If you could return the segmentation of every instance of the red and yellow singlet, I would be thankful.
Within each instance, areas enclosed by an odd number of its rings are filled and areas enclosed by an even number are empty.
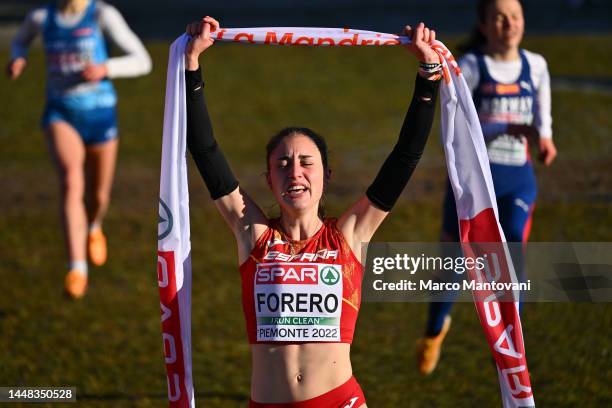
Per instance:
[[[363,268],[336,225],[337,219],[325,219],[323,225],[311,238],[300,241],[290,240],[281,230],[278,219],[271,219],[267,229],[258,240],[249,257],[240,267],[242,286],[242,298],[249,343],[292,342],[334,342],[351,343],[361,300],[361,287]]]

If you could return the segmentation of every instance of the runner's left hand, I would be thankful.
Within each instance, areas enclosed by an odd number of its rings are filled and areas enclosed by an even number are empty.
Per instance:
[[[436,34],[434,30],[427,27],[421,21],[414,30],[410,25],[405,27],[403,34],[410,38],[411,42],[404,46],[420,61],[426,63],[441,63],[440,58],[430,45],[436,40]]]
[[[81,74],[82,78],[88,81],[99,81],[103,79],[107,76],[108,72],[107,68],[105,64],[87,64]]]
[[[539,143],[539,153],[538,157],[540,161],[544,163],[546,166],[550,166],[555,159],[557,155],[557,150],[555,144],[551,138],[540,138]]]

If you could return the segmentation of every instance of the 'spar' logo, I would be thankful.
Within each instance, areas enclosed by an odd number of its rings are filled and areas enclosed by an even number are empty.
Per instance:
[[[309,264],[275,263],[269,263],[265,264],[258,264],[256,272],[256,284],[312,284],[316,285],[318,283],[317,276],[317,269],[316,265]]]
[[[332,266],[326,266],[320,269],[320,278],[325,284],[330,285],[334,285],[339,281],[340,277],[340,273],[337,269]]]
[[[171,212],[169,208],[164,201],[160,197],[159,201],[158,226],[158,240],[161,240],[167,237],[171,231],[173,226],[173,217]]]

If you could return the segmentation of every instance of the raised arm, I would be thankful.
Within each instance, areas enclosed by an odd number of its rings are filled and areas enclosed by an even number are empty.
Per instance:
[[[213,18],[207,17],[201,21],[190,24],[187,28],[187,33],[192,37],[187,45],[185,54],[186,70],[187,144],[192,156],[217,208],[233,232],[238,244],[239,264],[243,263],[248,257],[257,239],[267,229],[267,218],[258,206],[254,202],[240,187],[214,136],[211,122],[207,109],[203,91],[203,83],[199,63],[199,56],[215,42],[209,34],[219,29],[219,24]]]
[[[414,94],[402,126],[397,143],[383,164],[377,176],[366,192],[339,220],[338,225],[351,246],[355,254],[360,254],[359,247],[362,242],[368,242],[394,205],[408,182],[424,150],[433,121],[439,84],[439,73],[428,72],[436,69],[435,65],[440,62],[438,56],[429,44],[435,40],[435,32],[426,28],[422,22],[413,30],[406,26],[406,33],[411,36],[411,43],[407,48],[422,62],[416,79]]]

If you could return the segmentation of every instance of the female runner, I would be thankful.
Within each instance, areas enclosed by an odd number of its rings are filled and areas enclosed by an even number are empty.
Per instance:
[[[478,25],[473,37],[463,51],[468,51],[458,62],[472,93],[487,147],[499,213],[500,223],[508,242],[527,242],[531,225],[531,218],[535,203],[537,188],[533,166],[528,147],[528,139],[538,144],[540,160],[548,167],[553,161],[557,153],[552,137],[550,82],[546,61],[542,56],[520,48],[524,30],[523,9],[519,0],[480,0],[477,7]],[[453,302],[437,302],[430,304],[425,337],[419,341],[417,351],[418,369],[424,374],[429,374],[434,370],[439,359],[441,346],[451,322],[449,314]],[[453,193],[449,183],[444,203],[441,242],[457,242],[459,238],[457,215]],[[519,277],[523,274],[521,254],[513,250],[512,254]]]
[[[350,347],[360,303],[360,292],[363,268],[360,259],[360,244],[370,239],[389,212],[407,183],[423,151],[433,121],[439,77],[439,58],[429,45],[435,38],[435,32],[420,24],[413,30],[406,26],[406,33],[413,39],[409,49],[421,62],[413,97],[396,145],[366,193],[338,219],[324,217],[320,210],[321,199],[330,178],[325,140],[310,129],[293,127],[284,129],[272,138],[267,145],[267,182],[280,208],[280,218],[269,219],[238,183],[214,138],[203,95],[203,85],[197,57],[214,43],[210,33],[219,29],[218,21],[208,17],[187,26],[187,34],[192,36],[186,48],[187,120],[187,144],[217,208],[233,232],[237,242],[242,286],[243,306],[252,356],[251,407],[286,407],[290,408],[327,407],[366,407],[364,395],[351,370]]]
[[[116,94],[110,79],[143,75],[151,71],[151,60],[145,48],[115,8],[101,1],[93,0],[59,0],[30,12],[13,41],[10,61],[7,71],[11,79],[17,79],[26,68],[28,47],[38,34],[42,34],[47,69],[46,106],[42,120],[42,126],[59,176],[61,191],[61,213],[69,263],[65,283],[66,293],[73,298],[80,298],[86,293],[88,269],[87,252],[93,265],[99,266],[105,263],[107,258],[106,238],[102,231],[102,222],[108,207],[118,148],[116,110]],[[109,58],[103,35],[107,37],[127,55]],[[84,203],[87,179],[87,204]]]

